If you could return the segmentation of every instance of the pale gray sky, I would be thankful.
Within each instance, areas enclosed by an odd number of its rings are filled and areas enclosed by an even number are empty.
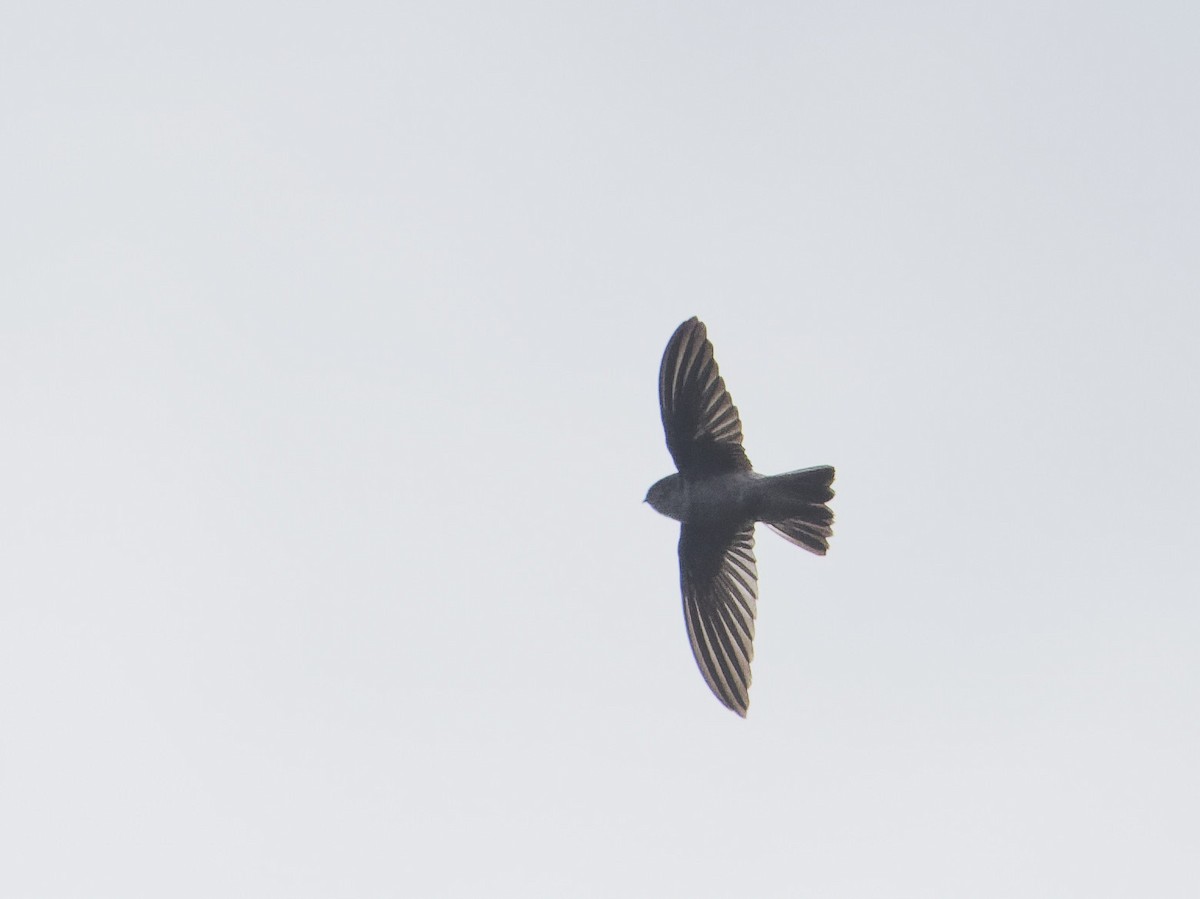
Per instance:
[[[725,897],[1188,897],[1200,891],[1200,633],[1197,298],[1200,233],[1200,8],[1193,3],[556,3],[11,3],[1,14],[0,419],[0,895],[16,897]],[[760,471],[836,464],[838,522],[830,556],[818,560],[760,528],[761,603],[750,717],[743,722],[713,699],[692,661],[677,594],[676,526],[640,504],[647,485],[671,470],[656,410],[656,367],[671,330],[694,313],[706,322]]]

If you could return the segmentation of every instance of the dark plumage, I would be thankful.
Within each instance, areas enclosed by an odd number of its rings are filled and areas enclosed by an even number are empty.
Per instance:
[[[744,717],[748,708],[757,596],[757,569],[753,550],[755,522],[762,521],[791,542],[822,556],[827,551],[833,514],[826,504],[832,497],[833,467],[822,466],[769,477],[755,473],[743,448],[740,417],[720,376],[703,323],[693,317],[679,326],[668,343],[660,366],[659,399],[667,445],[679,472],[654,483],[645,498],[658,512],[681,522],[679,552],[684,614],[692,649],[701,672],[712,691],[728,707]]]

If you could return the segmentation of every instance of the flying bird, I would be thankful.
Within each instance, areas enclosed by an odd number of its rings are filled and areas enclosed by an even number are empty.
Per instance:
[[[754,472],[743,447],[740,417],[721,376],[704,325],[695,316],[679,326],[668,343],[659,370],[659,398],[666,443],[678,471],[653,484],[644,499],[659,513],[682,523],[678,549],[684,615],[693,654],[706,683],[722,703],[743,717],[747,715],[758,588],[754,544],[755,523],[761,521],[791,542],[818,555],[826,554],[834,514],[826,504],[833,496],[834,467],[824,465],[768,477]]]

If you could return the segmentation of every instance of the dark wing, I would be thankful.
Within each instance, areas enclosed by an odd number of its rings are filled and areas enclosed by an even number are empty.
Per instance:
[[[684,614],[693,653],[701,672],[713,693],[729,708],[745,718],[748,708],[757,596],[757,574],[754,553],[754,523],[750,522],[735,530],[683,524],[679,549]]]
[[[704,324],[694,317],[679,326],[668,343],[661,363],[659,384],[660,406],[667,444],[678,469],[685,477],[698,478],[740,470],[751,470],[751,465],[743,449],[740,418],[718,370]]]

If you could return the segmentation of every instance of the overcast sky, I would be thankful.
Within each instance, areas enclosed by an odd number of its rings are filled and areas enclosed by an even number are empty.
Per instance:
[[[9,3],[0,14],[0,422],[0,895],[22,899],[450,897],[1190,898],[1200,894],[1200,635],[1197,249],[1200,245],[1200,5],[1181,3],[245,3]],[[705,321],[759,471],[837,465],[833,549],[818,559],[759,528],[760,610],[750,714],[744,722],[711,696],[692,660],[680,607],[675,525],[640,503],[649,484],[671,471],[657,411],[656,370],[670,332],[693,313]]]

